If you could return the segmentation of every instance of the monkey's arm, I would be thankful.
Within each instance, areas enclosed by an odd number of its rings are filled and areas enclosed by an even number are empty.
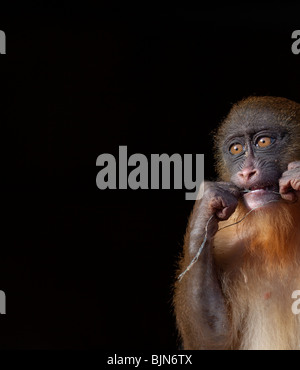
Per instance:
[[[207,183],[204,195],[201,201],[196,201],[188,226],[185,238],[184,249],[184,254],[182,262],[182,271],[184,271],[196,254],[204,238],[206,225],[211,216],[213,216],[209,223],[207,230],[207,240],[203,250],[198,260],[175,286],[175,296],[174,300],[177,323],[183,342],[184,349],[225,349],[230,347],[231,343],[231,336],[230,323],[228,315],[228,311],[218,277],[213,255],[213,250],[212,239],[218,228],[218,220],[227,220],[237,207],[237,200],[240,194],[237,188],[231,184],[225,183]]]

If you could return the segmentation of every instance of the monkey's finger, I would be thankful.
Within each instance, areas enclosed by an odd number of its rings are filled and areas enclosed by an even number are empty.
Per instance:
[[[290,182],[292,187],[295,191],[299,191],[300,189],[300,178],[294,178],[296,179],[292,179]]]
[[[299,168],[300,170],[300,161],[295,161],[288,164],[288,170],[292,170],[296,168]]]
[[[221,220],[227,220],[234,212],[237,206],[237,200],[233,198],[229,203],[223,201],[222,208],[221,206],[218,210],[217,208],[215,213],[218,219]]]
[[[284,174],[279,180],[279,192],[282,194],[289,192],[291,189],[290,178],[288,176],[284,176]]]
[[[300,189],[300,176],[299,169],[293,169],[295,170],[286,171],[283,175],[279,180],[279,189],[280,193],[286,193],[290,191],[291,190],[299,191]]]
[[[289,201],[295,201],[297,200],[297,196],[295,191],[294,186],[296,186],[294,178],[290,176],[288,172],[285,172],[282,177],[279,181],[279,191],[281,195],[282,198]]]
[[[295,191],[291,191],[286,193],[281,193],[282,200],[283,199],[288,201],[295,202],[298,198],[298,197]]]
[[[285,193],[291,190],[292,189],[296,190],[300,190],[300,168],[293,168],[295,169],[288,170],[283,173],[281,179],[280,177],[279,182],[280,192]]]

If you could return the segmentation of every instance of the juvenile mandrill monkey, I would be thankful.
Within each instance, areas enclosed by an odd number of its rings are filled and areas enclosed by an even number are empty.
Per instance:
[[[196,201],[188,224],[185,237],[183,254],[180,264],[180,272],[187,272],[175,283],[174,305],[177,324],[184,349],[300,349],[300,316],[292,313],[292,292],[300,289],[300,105],[285,98],[265,97],[250,97],[234,105],[229,114],[218,130],[215,139],[215,152],[220,182],[206,182],[202,199]],[[190,263],[205,238],[205,243],[198,259],[191,267]]]

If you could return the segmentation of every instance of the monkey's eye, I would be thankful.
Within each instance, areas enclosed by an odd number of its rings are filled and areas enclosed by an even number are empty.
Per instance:
[[[274,139],[270,137],[261,137],[256,140],[255,145],[260,148],[264,148],[270,145],[274,142]]]
[[[240,154],[243,150],[243,146],[240,144],[236,143],[236,144],[231,145],[229,149],[230,153],[234,155]]]

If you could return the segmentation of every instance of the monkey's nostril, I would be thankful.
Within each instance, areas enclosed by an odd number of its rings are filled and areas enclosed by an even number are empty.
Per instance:
[[[254,176],[257,175],[257,171],[254,169],[248,169],[247,168],[243,169],[243,170],[239,172],[239,176],[244,180],[248,181],[249,180]]]
[[[256,175],[257,171],[256,173],[256,170],[254,170],[248,173],[248,177],[250,178],[255,175]]]

